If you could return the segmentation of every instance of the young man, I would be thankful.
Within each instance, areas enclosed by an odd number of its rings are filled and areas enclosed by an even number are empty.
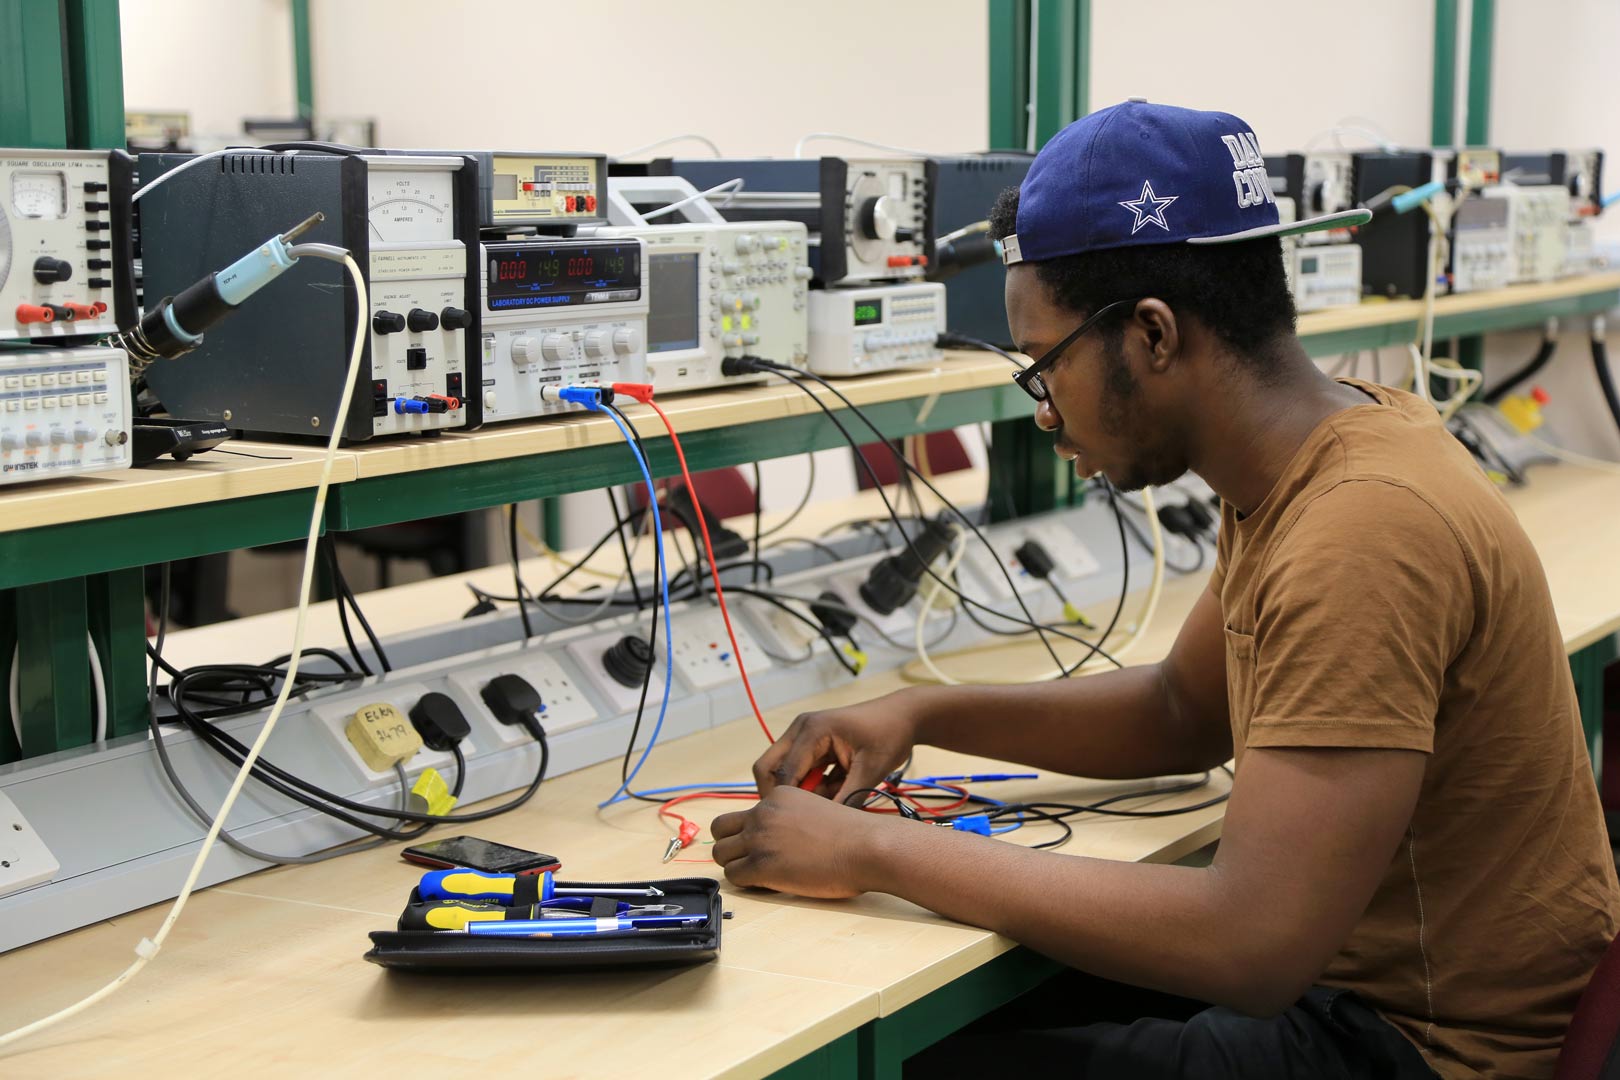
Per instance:
[[[1617,927],[1617,887],[1562,641],[1537,555],[1499,494],[1422,399],[1380,386],[1325,378],[1299,345],[1280,255],[1278,215],[1253,132],[1236,117],[1131,101],[1072,123],[1039,154],[1020,192],[1006,192],[991,219],[1006,254],[1008,316],[1021,351],[1038,358],[1020,377],[1061,457],[1127,491],[1197,472],[1224,501],[1217,568],[1164,661],[1081,679],[1008,687],[914,688],[857,706],[801,716],[755,767],[762,803],[715,821],[715,855],[732,882],[827,898],[882,890],[1006,935],[1088,974],[1169,994],[1134,1023],[1093,1024],[1079,1008],[1056,1031],[952,1039],[947,1071],[1018,1067],[1044,1055],[1061,1074],[1112,1077],[1276,1076],[1549,1077],[1576,1000]],[[1125,778],[1196,772],[1237,760],[1219,853],[1209,868],[1125,864],[1047,853],[855,810],[841,800],[900,766],[915,745],[932,745],[1082,776]],[[1364,211],[1294,225],[1293,232],[1357,223]],[[825,765],[837,766],[816,795],[795,785]]]

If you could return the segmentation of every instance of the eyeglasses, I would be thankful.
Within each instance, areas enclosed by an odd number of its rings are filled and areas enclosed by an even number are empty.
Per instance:
[[[1140,303],[1139,298],[1112,302],[1103,306],[1082,322],[1073,332],[1027,367],[1014,375],[1014,382],[1038,403],[1048,400],[1049,394],[1044,375],[1070,346],[1105,316],[1118,309]]]

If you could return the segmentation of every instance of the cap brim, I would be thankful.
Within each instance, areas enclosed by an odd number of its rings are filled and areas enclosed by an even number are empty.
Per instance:
[[[1356,208],[1294,222],[1264,226],[1220,236],[1189,238],[1185,242],[1191,244],[1217,244],[1242,241],[1264,237],[1287,237],[1317,231],[1350,228],[1366,224],[1372,217],[1372,211]]]

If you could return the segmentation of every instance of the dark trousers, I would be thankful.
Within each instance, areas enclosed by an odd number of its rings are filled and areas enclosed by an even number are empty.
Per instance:
[[[1329,1080],[1436,1080],[1416,1048],[1351,991],[1317,986],[1292,1007],[1273,1017],[1255,1018],[1224,1008],[1068,972],[908,1060],[904,1068],[907,1080],[939,1080],[943,1077],[1016,1075],[1143,1080],[1224,1080],[1298,1077]]]

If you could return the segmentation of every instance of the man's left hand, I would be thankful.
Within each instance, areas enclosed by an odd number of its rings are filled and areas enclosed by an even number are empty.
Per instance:
[[[752,810],[725,814],[715,819],[710,830],[716,840],[711,853],[733,885],[759,887],[811,897],[835,899],[855,896],[869,888],[861,879],[875,829],[891,823],[876,816],[789,785],[772,788]]]

